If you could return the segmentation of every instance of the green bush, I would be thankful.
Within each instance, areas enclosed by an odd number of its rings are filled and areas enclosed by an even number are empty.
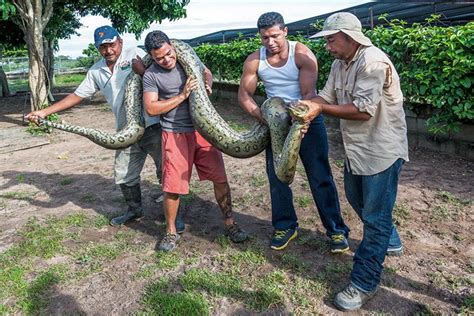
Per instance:
[[[472,92],[472,86],[474,82],[474,59],[472,54],[474,46],[474,21],[460,26],[443,27],[430,25],[440,16],[433,16],[424,24],[416,23],[410,26],[399,20],[388,21],[385,16],[380,16],[386,23],[366,32],[374,44],[388,54],[400,75],[402,88],[406,103],[413,112],[421,113],[427,106],[431,108],[430,115],[427,121],[429,130],[435,134],[457,132],[461,123],[474,123],[474,98]],[[239,83],[245,59],[248,55],[260,47],[260,41],[257,35],[254,39],[242,39],[218,45],[204,44],[196,48],[196,52],[202,60],[213,72],[217,79]],[[322,39],[310,41],[302,36],[289,36],[289,40],[297,40],[308,46],[317,56],[319,64],[319,88],[324,87],[333,59],[325,49],[325,41]]]

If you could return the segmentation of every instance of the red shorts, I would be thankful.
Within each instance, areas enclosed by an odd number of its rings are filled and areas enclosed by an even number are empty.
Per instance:
[[[209,180],[216,183],[225,183],[227,180],[222,154],[202,137],[197,131],[188,133],[177,133],[162,131],[162,187],[164,192],[179,194],[189,194],[189,184],[191,177],[193,163],[195,166],[200,180]]]

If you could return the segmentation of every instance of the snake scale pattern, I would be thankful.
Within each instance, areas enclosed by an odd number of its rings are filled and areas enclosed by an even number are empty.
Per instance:
[[[257,122],[250,130],[240,133],[232,129],[224,119],[216,111],[207,94],[202,74],[203,66],[193,49],[187,44],[178,40],[171,40],[172,44],[176,51],[178,61],[188,75],[197,78],[199,87],[191,92],[189,99],[190,111],[194,125],[200,134],[215,147],[224,153],[237,158],[245,158],[255,156],[264,150],[271,140],[276,175],[282,182],[291,183],[294,177],[301,140],[300,130],[304,125],[298,120],[294,120],[291,125],[290,113],[297,118],[304,116],[307,110],[301,106],[291,105],[286,105],[281,98],[270,98],[261,105],[262,112],[269,126]],[[127,79],[127,85],[124,99],[126,111],[127,122],[126,126],[115,134],[110,134],[94,129],[53,122],[41,119],[39,123],[73,133],[84,136],[100,146],[111,149],[125,148],[137,142],[144,133],[144,128],[141,122],[142,98],[142,80],[140,76],[132,72]],[[151,64],[151,58],[148,54],[143,60],[146,67]]]

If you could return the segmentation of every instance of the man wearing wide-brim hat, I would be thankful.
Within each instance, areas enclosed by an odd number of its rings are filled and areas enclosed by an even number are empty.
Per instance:
[[[311,38],[325,37],[326,49],[335,57],[326,85],[316,98],[298,101],[301,106],[306,105],[309,109],[309,114],[304,118],[307,123],[321,113],[340,118],[340,127],[345,150],[344,186],[347,199],[363,222],[363,238],[355,253],[351,281],[345,289],[336,295],[334,303],[341,310],[357,310],[376,293],[384,263],[385,255],[401,255],[403,248],[399,235],[392,222],[392,213],[396,197],[399,176],[402,166],[408,159],[408,151],[405,116],[403,108],[403,97],[400,87],[399,77],[394,66],[385,53],[373,45],[363,33],[360,21],[352,13],[340,12],[327,17],[322,30]]]

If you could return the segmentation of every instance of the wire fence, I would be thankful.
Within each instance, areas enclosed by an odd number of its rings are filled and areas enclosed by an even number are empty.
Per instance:
[[[2,66],[7,78],[12,79],[25,79],[28,77],[29,69],[29,64],[28,57],[5,57],[0,59],[0,65]],[[77,73],[86,72],[88,68],[84,63],[83,58],[74,59],[67,57],[62,56],[54,58],[54,74]]]

